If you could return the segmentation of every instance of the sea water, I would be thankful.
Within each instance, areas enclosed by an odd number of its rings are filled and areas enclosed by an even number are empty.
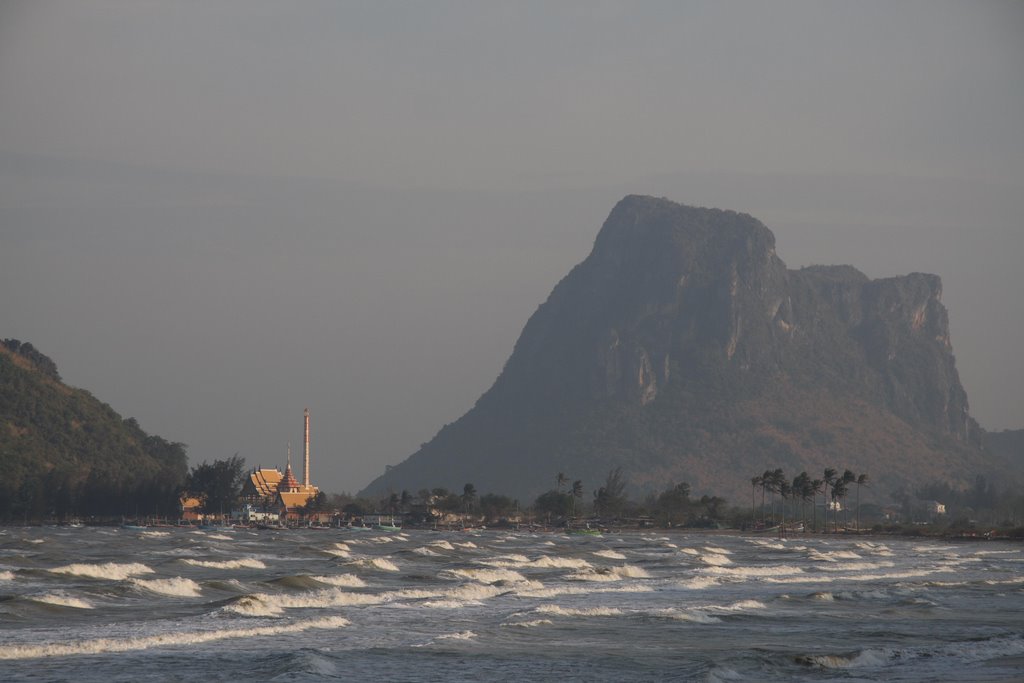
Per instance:
[[[1024,548],[1021,544],[843,537],[771,537],[623,531],[594,536],[498,531],[454,532],[410,531],[392,532],[83,528],[0,528],[0,681],[367,681],[608,680],[784,681],[801,680],[1001,681],[1024,679]]]

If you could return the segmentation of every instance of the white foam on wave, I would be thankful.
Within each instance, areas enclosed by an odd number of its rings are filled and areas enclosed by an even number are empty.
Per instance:
[[[891,554],[891,551],[889,547],[883,544],[867,541],[855,542],[855,546],[863,550],[876,554]]]
[[[422,556],[433,557],[441,557],[441,554],[433,550],[428,547],[422,547],[411,550],[411,552]]]
[[[590,568],[592,565],[588,562],[580,558],[571,558],[567,557],[544,555],[529,563],[529,567],[540,568],[562,568],[579,569]]]
[[[454,633],[439,635],[436,640],[470,640],[476,638],[477,634],[472,631],[465,631]]]
[[[216,533],[214,534],[208,534],[208,538],[212,539],[221,540],[235,540],[232,536],[225,535],[225,534]]]
[[[836,564],[828,564],[815,568],[822,571],[831,572],[858,571],[868,571],[878,569],[893,567],[895,563],[891,561],[882,561],[880,562],[856,562]]]
[[[553,623],[550,619],[536,619],[532,620],[509,622],[502,623],[501,626],[506,627],[531,628],[540,626],[549,625]]]
[[[990,585],[1009,585],[1021,583],[1024,583],[1024,576],[1018,576],[1009,579],[999,580],[990,579],[988,580],[984,580],[983,583]]]
[[[541,605],[533,610],[534,613],[568,617],[596,617],[619,616],[625,614],[620,608],[606,607],[574,608],[565,608],[558,605]]]
[[[162,531],[145,531],[140,535],[147,537],[159,538],[160,537],[166,537],[170,535],[170,532]]]
[[[1020,555],[1022,551],[1018,550],[978,550],[972,554],[981,556],[990,555],[1008,555],[1006,554]]]
[[[475,549],[479,547],[471,541],[466,542],[456,542],[455,545],[459,547],[470,549]]]
[[[473,583],[469,583],[450,590],[446,591],[446,596],[452,599],[464,601],[478,601],[499,595],[508,591],[506,587]]]
[[[697,577],[686,581],[682,581],[677,584],[684,589],[700,590],[719,585],[721,581],[717,578],[713,577],[705,577]]]
[[[265,563],[258,559],[252,558],[245,558],[233,560],[219,561],[212,561],[196,560],[188,558],[182,561],[191,565],[205,568],[220,569],[238,569],[242,568],[261,569],[266,569]]]
[[[293,595],[257,593],[244,596],[225,606],[222,610],[246,616],[264,617],[280,615],[284,609],[314,609],[378,604],[387,601],[388,596],[347,592],[333,588],[314,592]]]
[[[787,546],[781,543],[767,542],[763,541],[758,543],[759,546],[763,548],[778,550],[786,550]]]
[[[957,571],[951,568],[938,568],[936,569],[925,569],[897,572],[893,572],[874,574],[859,574],[843,575],[842,580],[859,581],[886,580],[912,578],[924,576],[939,573],[949,573]]]
[[[619,552],[612,550],[608,549],[606,550],[601,550],[593,552],[594,556],[610,559],[622,560],[627,559],[625,555]]]
[[[685,548],[681,548],[679,552],[694,556],[697,556],[701,554],[699,550],[692,548],[687,547]]]
[[[812,549],[808,553],[808,558],[814,561],[827,562],[835,562],[844,559],[862,559],[861,555],[850,551],[827,551],[823,552]]]
[[[750,599],[742,600],[726,605],[715,605],[705,606],[701,608],[710,611],[729,612],[733,612],[765,609],[769,608],[766,604],[758,600]]]
[[[567,578],[571,580],[609,582],[621,580],[625,578],[650,578],[650,574],[642,568],[631,565],[621,565],[623,566],[605,567],[594,569],[589,569],[569,575]]]
[[[5,570],[0,572],[0,581],[13,581],[15,578],[14,572]]]
[[[123,580],[136,575],[154,573],[153,569],[141,563],[109,563],[93,564],[77,563],[49,569],[48,571],[55,574],[64,574],[103,579]]]
[[[787,565],[779,565],[775,566],[728,567],[720,566],[710,566],[697,570],[703,573],[736,578],[754,578],[788,576],[804,574],[803,568]]]
[[[654,592],[653,588],[647,585],[635,583],[616,583],[610,586],[604,586],[598,587],[592,584],[561,585],[548,587],[538,582],[529,583],[537,583],[537,587],[529,585],[516,586],[514,593],[519,597],[543,599],[569,595],[584,595],[588,596],[603,593],[643,593]]]
[[[342,587],[350,587],[357,588],[366,586],[365,582],[357,576],[350,574],[343,574],[339,575],[333,575],[313,576],[309,577],[321,583]]]
[[[707,565],[720,566],[731,565],[733,560],[723,555],[715,553],[706,553],[708,554],[701,555],[699,559]]]
[[[31,601],[53,605],[81,609],[93,609],[93,605],[86,600],[76,597],[61,593],[53,593],[51,594],[37,595],[27,598]]]
[[[675,608],[666,608],[664,609],[654,610],[648,613],[651,616],[679,621],[708,624],[713,623],[720,623],[722,619],[707,614],[699,610]]]
[[[201,588],[196,582],[188,578],[174,577],[175,578],[144,580],[146,579],[130,579],[134,585],[151,592],[170,596],[189,597],[199,597],[201,594]]]
[[[724,555],[731,555],[732,553],[730,550],[723,548],[715,546],[705,546],[703,551],[710,553],[714,553]]]
[[[501,581],[513,583],[520,583],[528,581],[523,575],[518,572],[508,569],[496,568],[490,568],[486,569],[480,568],[458,568],[441,572],[441,576],[452,576],[458,578],[463,578],[487,584],[495,583]]]
[[[482,564],[494,567],[509,567],[529,564],[530,560],[527,556],[519,554],[508,554],[506,555],[501,555],[479,562]]]
[[[271,601],[262,599],[259,595],[246,595],[224,607],[223,611],[250,617],[275,617],[282,614],[283,608]]]
[[[350,564],[354,564],[358,566],[373,569],[392,572],[398,572],[400,571],[399,567],[389,560],[385,558],[373,557],[375,558],[361,558]]]
[[[430,546],[446,550],[454,550],[452,544],[445,540],[441,540],[429,544]]]
[[[332,548],[325,548],[324,551],[327,554],[340,558],[347,559],[351,557],[351,553],[348,549]]]
[[[258,627],[170,633],[121,639],[109,638],[62,643],[0,646],[0,660],[29,659],[49,657],[146,650],[151,648],[198,644],[222,640],[259,637],[301,632],[313,629],[333,629],[348,626],[348,620],[340,617],[327,617],[279,625]]]

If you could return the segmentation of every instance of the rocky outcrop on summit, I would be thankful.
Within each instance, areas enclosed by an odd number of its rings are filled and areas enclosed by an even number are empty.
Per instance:
[[[689,481],[696,491],[743,494],[751,476],[770,466],[815,472],[831,465],[870,473],[875,480],[967,479],[985,465],[954,361],[939,277],[920,273],[873,281],[851,266],[816,266],[790,271],[776,253],[773,233],[755,218],[737,212],[690,207],[651,197],[628,196],[614,208],[597,237],[592,253],[563,279],[527,323],[501,375],[471,411],[367,488],[365,492],[473,482],[477,488],[530,496],[549,487],[552,472],[563,471],[596,487],[610,467],[621,466],[635,487],[657,489],[669,481]]]

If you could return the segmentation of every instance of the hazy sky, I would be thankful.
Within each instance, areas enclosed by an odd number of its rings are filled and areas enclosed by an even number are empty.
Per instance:
[[[923,271],[941,275],[958,365],[975,417],[988,429],[1024,427],[1024,188],[1024,3],[1018,2],[379,2],[198,2],[0,1],[0,336],[30,341],[55,360],[66,382],[87,389],[150,432],[188,444],[193,463],[240,453],[250,464],[283,465],[287,443],[300,450],[303,407],[312,410],[313,481],[332,491],[356,491],[470,408],[497,376],[524,323],[561,277],[586,256],[603,219],[621,196],[638,193],[753,213],[775,231],[779,256],[790,266],[850,262],[874,278]]]

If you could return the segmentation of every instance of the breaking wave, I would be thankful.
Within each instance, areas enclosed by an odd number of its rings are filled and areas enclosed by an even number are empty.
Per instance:
[[[508,627],[529,628],[546,625],[549,625],[553,623],[550,619],[537,619],[533,620],[507,622],[502,624],[503,627]]]
[[[623,554],[613,550],[601,550],[599,551],[595,551],[593,555],[609,559],[622,560],[626,559],[626,556]]]
[[[253,558],[241,558],[243,559],[220,561],[208,561],[189,559],[181,560],[184,562],[191,565],[200,567],[216,569],[238,569],[242,568],[261,569],[265,569],[266,565],[263,561]]]
[[[154,573],[153,569],[141,563],[117,563],[85,564],[77,563],[49,569],[48,571],[55,574],[65,574],[102,579],[123,580],[136,575]]]
[[[64,643],[0,646],[0,660],[8,660],[146,650],[151,648],[190,645],[228,639],[261,637],[300,632],[312,629],[332,629],[347,626],[349,622],[342,617],[328,617],[283,625],[203,631],[168,633],[156,635],[125,638],[107,638]]]
[[[451,576],[459,578],[463,578],[487,584],[499,582],[518,583],[526,582],[527,580],[521,573],[507,569],[491,569],[469,568],[466,569],[458,568],[441,572],[441,576]]]
[[[569,558],[557,556],[551,556],[545,555],[529,563],[529,567],[542,568],[564,568],[579,569],[591,567],[591,564],[585,560],[576,558]]]
[[[579,609],[566,608],[556,605],[543,605],[534,609],[534,613],[543,614],[548,614],[566,617],[596,617],[619,616],[625,614],[620,608],[604,607],[578,608]]]
[[[38,595],[27,597],[30,601],[44,604],[81,609],[93,609],[93,605],[87,601],[83,599],[63,594],[46,594],[44,595]],[[0,649],[0,659],[2,659],[2,649]]]
[[[336,586],[357,588],[366,586],[365,582],[357,576],[350,574],[340,574],[342,575],[318,576],[311,576],[310,578],[321,583]]]
[[[589,581],[618,581],[624,578],[650,578],[650,574],[642,568],[630,565],[624,565],[613,567],[605,567],[594,569],[590,569],[572,574],[568,578],[572,580]]]
[[[141,588],[151,592],[165,595],[185,597],[199,597],[201,594],[201,588],[196,582],[188,578],[174,577],[175,578],[146,580],[133,578],[132,583]]]
[[[400,571],[399,567],[389,560],[384,558],[362,558],[352,563],[357,566],[391,572],[398,572]]]

